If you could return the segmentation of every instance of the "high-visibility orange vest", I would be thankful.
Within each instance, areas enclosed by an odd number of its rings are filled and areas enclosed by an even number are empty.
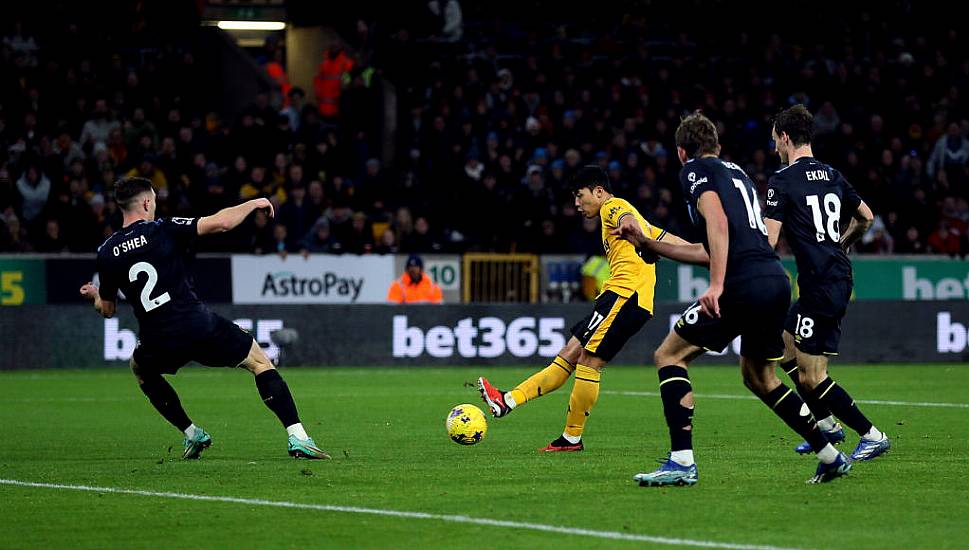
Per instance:
[[[439,304],[443,301],[441,288],[435,283],[431,279],[426,273],[421,277],[421,281],[416,284],[412,283],[410,275],[406,273],[401,277],[393,281],[388,290],[387,301],[394,303],[428,303]]]
[[[284,68],[280,62],[276,61],[271,61],[266,64],[266,70],[269,75],[276,83],[280,88],[282,95],[282,103],[284,107],[289,105],[289,93],[292,87]]]
[[[354,62],[341,51],[336,57],[331,59],[328,54],[324,54],[324,60],[319,66],[318,74],[314,79],[314,86],[321,116],[332,117],[338,116],[341,87],[341,82],[344,74],[352,70]]]

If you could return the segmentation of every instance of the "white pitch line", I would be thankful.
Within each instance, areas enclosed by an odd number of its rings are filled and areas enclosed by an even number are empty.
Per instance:
[[[362,514],[413,519],[420,519],[496,527],[502,527],[583,536],[604,539],[643,542],[679,546],[741,550],[796,550],[792,548],[698,540],[673,538],[611,531],[602,531],[542,524],[472,517],[461,515],[447,515],[418,512],[346,506],[313,504],[222,496],[203,495],[169,492],[160,492],[132,489],[78,485],[43,483],[4,479],[0,479],[0,485],[34,488],[42,488],[131,495],[186,500],[240,504],[284,508]]]
[[[122,402],[140,400],[145,400],[139,397],[131,397],[47,397],[25,398],[19,398],[5,399],[4,403],[57,403],[61,402],[68,403],[87,403],[116,402]]]
[[[857,403],[863,404],[920,407],[950,408],[965,409],[969,409],[969,404],[963,403],[929,402],[894,401],[884,400],[856,400]],[[749,395],[717,394],[697,393],[696,398],[728,399],[735,400],[758,400],[757,396]],[[606,394],[639,397],[659,397],[662,395],[658,392],[624,391],[608,390],[604,390],[600,392]]]

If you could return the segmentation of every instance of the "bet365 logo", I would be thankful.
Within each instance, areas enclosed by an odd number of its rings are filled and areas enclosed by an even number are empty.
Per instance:
[[[964,353],[969,345],[969,329],[966,324],[953,321],[951,312],[947,311],[937,312],[937,353]]]
[[[425,355],[436,358],[495,358],[507,354],[517,357],[553,357],[566,343],[566,338],[562,331],[565,327],[565,319],[560,317],[518,317],[507,322],[496,317],[464,318],[453,327],[444,325],[433,326],[427,329],[410,325],[407,315],[394,315],[393,320],[393,332],[392,353],[394,358],[416,358]]]

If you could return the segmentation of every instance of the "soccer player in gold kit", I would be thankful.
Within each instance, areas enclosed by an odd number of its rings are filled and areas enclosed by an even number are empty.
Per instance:
[[[652,316],[656,276],[654,260],[644,262],[634,245],[610,233],[625,225],[638,224],[650,238],[679,245],[688,243],[647,222],[630,203],[613,195],[608,174],[597,165],[582,167],[572,182],[577,209],[588,218],[601,217],[603,243],[610,269],[610,276],[596,300],[592,312],[571,329],[572,336],[549,366],[531,376],[509,391],[503,393],[483,377],[478,379],[478,387],[484,400],[495,417],[502,417],[527,402],[558,389],[575,373],[575,379],[569,402],[564,433],[541,450],[546,452],[583,451],[582,435],[588,417],[598,398],[601,373],[604,366],[613,359],[627,341],[641,329]]]

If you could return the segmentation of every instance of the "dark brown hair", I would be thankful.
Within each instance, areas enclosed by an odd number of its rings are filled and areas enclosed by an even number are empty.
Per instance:
[[[694,158],[706,154],[717,154],[719,145],[717,129],[713,122],[698,110],[682,119],[675,133],[675,145],[684,149],[689,157]]]
[[[133,206],[139,196],[144,193],[152,191],[153,187],[151,181],[145,178],[139,177],[126,177],[118,180],[114,186],[114,191],[115,201],[122,210],[129,211]]]
[[[780,112],[774,119],[774,129],[778,136],[785,132],[788,135],[793,145],[797,146],[810,144],[814,135],[814,126],[813,115],[800,103]]]

